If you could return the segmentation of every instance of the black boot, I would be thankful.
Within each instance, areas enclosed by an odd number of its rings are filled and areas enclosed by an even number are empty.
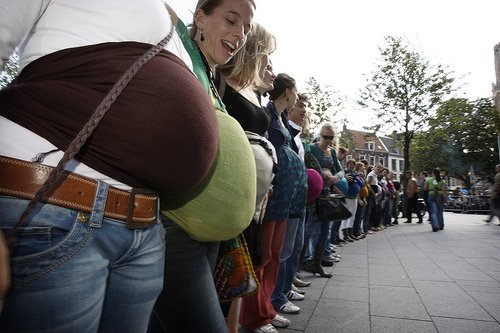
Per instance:
[[[359,238],[358,237],[353,235],[353,228],[347,228],[347,233],[350,239],[357,241],[355,240],[359,240]]]
[[[347,228],[346,228],[342,230],[344,238],[345,241],[350,242],[355,242],[348,236],[348,232]]]
[[[314,274],[314,276],[317,272],[321,277],[331,278],[333,274],[325,273],[322,266],[321,265],[325,247],[321,245],[315,245],[314,251],[314,255],[311,267],[307,269],[305,268],[304,270],[308,271]]]

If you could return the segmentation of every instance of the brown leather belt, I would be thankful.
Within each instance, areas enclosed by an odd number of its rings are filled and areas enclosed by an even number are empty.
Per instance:
[[[130,192],[110,187],[108,193],[104,216],[120,220],[127,221],[127,227],[133,229],[147,227],[156,222],[158,196],[151,190],[135,188]],[[51,167],[12,158],[0,156],[0,194],[28,199],[32,199],[48,177],[53,168]],[[50,196],[42,201],[87,212],[92,212],[98,182],[94,180],[72,173],[66,172],[60,184]]]

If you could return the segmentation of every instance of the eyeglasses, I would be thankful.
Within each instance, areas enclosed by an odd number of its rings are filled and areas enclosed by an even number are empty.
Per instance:
[[[326,140],[333,140],[334,136],[330,136],[322,135],[322,138]]]

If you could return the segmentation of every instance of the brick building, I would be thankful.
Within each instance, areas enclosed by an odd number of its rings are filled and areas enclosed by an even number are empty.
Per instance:
[[[354,130],[348,130],[345,124],[341,135],[343,141],[349,143],[347,147],[349,151],[347,159],[352,158],[356,160],[366,159],[371,166],[379,162],[384,166],[388,167],[394,174],[395,179],[400,179],[400,175],[404,174],[404,160],[402,151],[396,147],[396,142],[394,139],[386,137],[381,137],[369,132]]]

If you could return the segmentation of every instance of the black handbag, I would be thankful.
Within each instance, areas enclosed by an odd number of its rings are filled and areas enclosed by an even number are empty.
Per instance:
[[[313,215],[313,222],[320,222],[335,221],[344,220],[352,216],[351,212],[344,206],[345,200],[345,196],[341,194],[332,194],[325,196],[321,196],[316,199],[316,209]]]

